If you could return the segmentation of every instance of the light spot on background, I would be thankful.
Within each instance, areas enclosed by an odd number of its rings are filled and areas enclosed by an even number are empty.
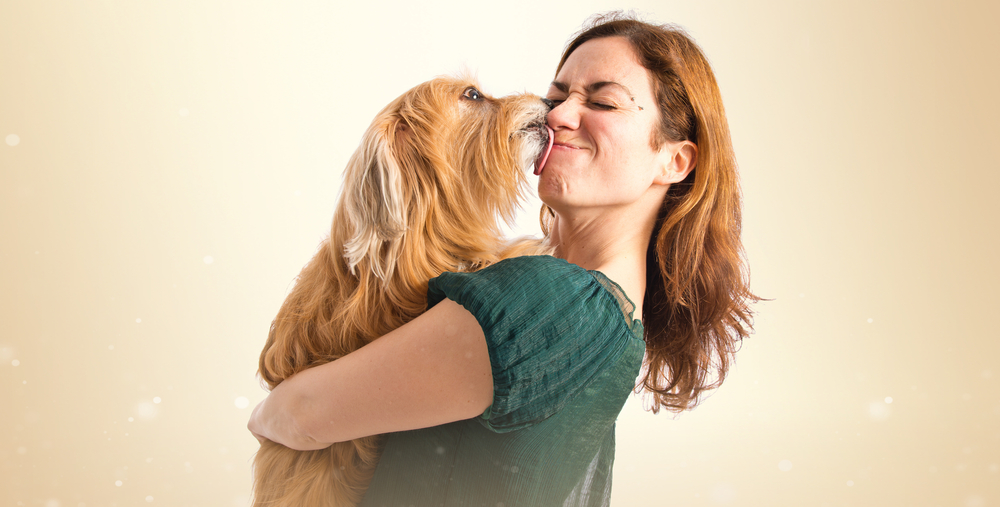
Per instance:
[[[790,471],[793,467],[793,465],[791,461],[786,459],[787,460],[781,460],[778,464],[779,471],[786,472]]]
[[[140,318],[136,318],[135,321],[137,323],[141,323],[142,321],[142,319]]]
[[[61,503],[56,499],[50,499],[46,501],[45,506],[46,507],[61,507]]]
[[[236,407],[236,408],[241,409],[248,407],[249,403],[249,402],[248,398],[241,396],[240,396],[235,399],[234,403]]]
[[[848,487],[853,487],[854,483],[854,481],[852,480],[848,480],[846,484],[847,484]]]
[[[7,361],[12,359],[14,355],[14,349],[10,347],[0,347],[0,361]]]
[[[17,448],[16,451],[19,455],[23,455],[27,453],[27,449],[25,447],[21,446]]]
[[[135,408],[135,412],[139,419],[147,420],[151,420],[156,417],[158,413],[158,409],[152,402],[144,401],[137,404]]]
[[[19,144],[20,140],[19,136],[15,134],[10,134],[5,137],[6,144],[7,144],[12,147],[16,146]]]
[[[162,401],[160,397],[156,396],[158,397],[154,397],[152,401],[153,401],[154,404],[158,404]]]
[[[187,117],[190,113],[190,111],[186,108],[180,108],[178,112],[179,116],[183,117]]]
[[[145,497],[146,502],[150,502],[149,503],[153,502],[154,499],[153,496],[149,495]]]
[[[983,370],[981,373],[981,378],[985,379],[983,380],[987,380],[992,377],[992,373],[991,371],[987,369],[988,370]]]
[[[875,421],[884,421],[889,418],[891,410],[887,403],[882,401],[874,401],[869,404],[869,410],[868,410],[870,418]]]
[[[885,398],[884,401],[886,404],[890,404],[893,402],[893,398],[890,396],[889,396]]]
[[[213,263],[214,262],[214,258],[210,255],[206,255],[203,259],[203,262],[207,265],[209,265]]]
[[[123,483],[121,480],[117,480],[116,482],[115,480],[115,486],[117,487],[121,487]]]
[[[11,365],[15,367],[19,366],[20,365],[20,361],[18,359],[14,359],[11,361]]]

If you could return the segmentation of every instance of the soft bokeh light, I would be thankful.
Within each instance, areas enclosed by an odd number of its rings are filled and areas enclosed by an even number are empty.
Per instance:
[[[153,403],[146,401],[138,403],[135,407],[135,412],[138,418],[144,420],[152,420],[159,414],[159,410]]]

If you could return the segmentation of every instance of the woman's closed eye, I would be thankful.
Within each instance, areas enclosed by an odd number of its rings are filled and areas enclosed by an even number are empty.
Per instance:
[[[616,110],[617,106],[607,103],[594,101],[590,101],[590,106],[596,109],[609,111]]]
[[[592,100],[587,102],[588,107],[599,110],[612,111],[618,109],[617,105],[610,101],[598,99],[600,100]],[[552,108],[558,107],[565,102],[565,99],[547,98],[553,103]]]

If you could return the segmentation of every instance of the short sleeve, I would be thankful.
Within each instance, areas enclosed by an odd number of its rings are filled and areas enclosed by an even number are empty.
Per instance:
[[[618,302],[590,272],[563,260],[545,256],[510,258],[474,273],[446,273],[429,281],[428,302],[430,307],[447,298],[459,303],[476,317],[485,334],[489,351],[494,384],[493,404],[482,415],[482,424],[497,432],[511,431],[529,426],[554,415],[624,351],[629,338],[634,336]]]

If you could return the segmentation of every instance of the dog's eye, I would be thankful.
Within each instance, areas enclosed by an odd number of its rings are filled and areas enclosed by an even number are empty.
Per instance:
[[[479,101],[483,98],[481,93],[477,89],[473,87],[469,87],[463,92],[462,98],[475,101]]]

